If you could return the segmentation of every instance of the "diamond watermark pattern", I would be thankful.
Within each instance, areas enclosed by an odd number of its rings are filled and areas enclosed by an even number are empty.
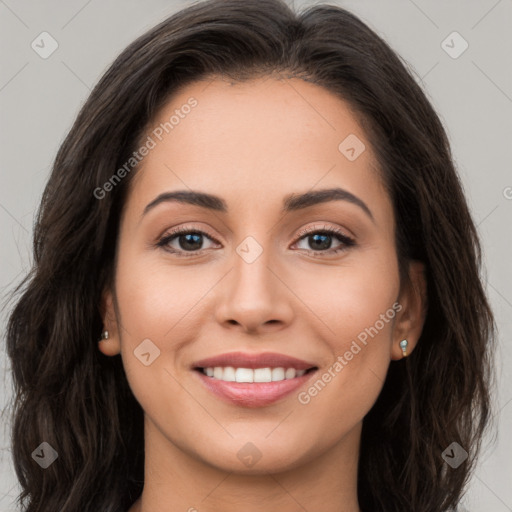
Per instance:
[[[58,454],[50,444],[46,442],[42,442],[31,454],[32,458],[39,464],[41,468],[45,469],[49,467],[57,458]]]
[[[350,134],[339,144],[338,149],[349,161],[354,161],[366,150],[364,143],[354,134]]]
[[[456,442],[453,442],[448,446],[442,454],[442,457],[448,465],[449,465],[454,469],[458,468],[468,457],[468,454],[461,445]]]
[[[260,450],[252,443],[248,442],[238,451],[237,456],[240,461],[247,467],[252,467],[261,459],[262,455]]]
[[[236,251],[242,258],[247,263],[252,263],[262,254],[263,250],[261,246],[252,236],[248,236],[237,246]]]
[[[160,355],[160,351],[158,347],[149,339],[144,339],[137,347],[134,351],[134,355],[146,366],[151,365]]]
[[[463,38],[461,34],[456,31],[452,31],[441,43],[441,48],[453,59],[457,59],[466,51],[469,46],[468,42]]]
[[[34,51],[43,59],[49,58],[57,49],[59,45],[57,41],[47,32],[43,31],[32,41],[31,46]]]

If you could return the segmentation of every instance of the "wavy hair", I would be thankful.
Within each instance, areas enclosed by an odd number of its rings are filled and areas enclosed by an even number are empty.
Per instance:
[[[142,492],[144,475],[143,412],[128,385],[120,357],[104,357],[96,346],[103,325],[99,307],[103,290],[112,283],[120,213],[136,168],[100,200],[94,193],[131,157],[151,120],[174,92],[191,82],[221,75],[240,82],[259,76],[293,76],[321,86],[347,102],[361,124],[376,155],[380,173],[393,203],[396,222],[396,245],[402,282],[407,279],[407,261],[420,259],[426,266],[428,285],[428,313],[418,345],[409,358],[391,363],[381,395],[364,419],[358,470],[358,499],[363,512],[440,512],[453,509],[463,496],[491,417],[492,359],[496,326],[482,283],[480,243],[453,160],[447,136],[439,118],[405,63],[386,42],[356,16],[337,5],[314,5],[295,13],[283,0],[210,0],[192,4],[172,15],[134,41],[115,60],[95,86],[58,151],[38,211],[34,234],[32,270],[14,292],[16,299],[9,316],[6,340],[14,382],[11,447],[14,465],[22,490],[17,500],[25,512],[125,512]],[[44,470],[33,460],[32,453],[45,440],[59,453],[57,461]],[[470,454],[456,470],[446,466],[441,453],[455,441]]]

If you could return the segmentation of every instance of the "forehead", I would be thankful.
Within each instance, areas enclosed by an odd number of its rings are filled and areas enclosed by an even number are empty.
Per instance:
[[[133,184],[132,201],[140,201],[139,210],[155,196],[167,190],[188,189],[203,190],[226,198],[230,208],[256,207],[272,203],[282,207],[282,197],[292,192],[303,192],[316,188],[342,187],[373,204],[380,202],[383,209],[390,209],[389,199],[384,189],[369,142],[349,104],[326,89],[299,79],[280,80],[273,78],[260,78],[241,83],[216,78],[189,84],[175,93],[148,126],[142,141],[150,139],[152,148],[143,159]]]

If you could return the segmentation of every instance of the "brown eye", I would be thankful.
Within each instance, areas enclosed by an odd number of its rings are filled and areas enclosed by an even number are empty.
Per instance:
[[[306,247],[300,247],[298,248],[313,252],[331,254],[346,250],[350,247],[355,245],[355,241],[343,234],[335,230],[327,229],[321,229],[323,230],[310,231],[305,235],[301,236],[297,243],[305,242]],[[333,249],[332,246],[337,241],[338,243]]]
[[[179,256],[194,256],[211,247],[204,247],[205,239],[206,239],[212,242],[217,242],[213,238],[204,232],[199,230],[178,230],[167,234],[162,237],[157,244],[157,246],[161,247],[165,250]]]

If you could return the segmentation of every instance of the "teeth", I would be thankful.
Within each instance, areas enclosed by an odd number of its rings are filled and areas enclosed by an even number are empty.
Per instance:
[[[296,374],[296,370],[293,368],[287,368],[285,374],[285,378],[288,379],[294,378]]]
[[[275,382],[302,376],[306,373],[306,370],[297,370],[294,368],[283,368],[285,367],[269,368],[271,367],[253,369],[245,368],[223,367],[209,367],[203,369],[203,373],[213,378],[230,382],[256,383],[271,382]]]
[[[271,382],[272,380],[272,373],[270,368],[258,368],[260,369],[255,369],[253,370],[254,374],[254,382]]]
[[[279,367],[277,368],[273,368],[271,374],[272,381],[277,381],[284,380],[285,378],[285,369],[283,368]]]
[[[236,382],[253,382],[254,380],[254,373],[252,369],[241,368],[237,368],[235,372],[235,378]],[[219,367],[219,371],[223,369]]]
[[[236,373],[234,368],[232,367],[227,367],[225,368],[224,369],[223,374],[221,378],[226,381],[236,381]]]

